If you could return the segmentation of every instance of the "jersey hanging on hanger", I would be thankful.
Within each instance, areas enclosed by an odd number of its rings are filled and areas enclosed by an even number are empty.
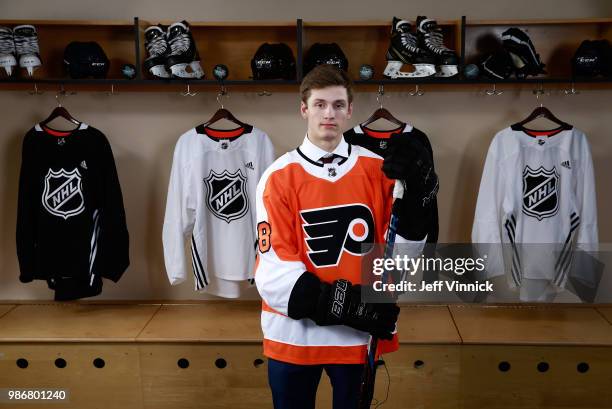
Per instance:
[[[429,140],[425,133],[409,124],[403,126],[394,130],[384,131],[373,130],[362,125],[358,125],[344,133],[344,137],[348,143],[361,146],[383,157],[390,143],[390,138],[397,136],[411,138],[417,138],[426,148],[429,153],[433,164],[433,151]],[[437,243],[439,230],[437,199],[435,194],[426,212],[425,220],[427,239],[427,243]],[[408,198],[409,190],[404,193],[404,197]],[[399,199],[397,205],[400,206],[403,199]],[[418,236],[411,239],[420,239]]]
[[[20,280],[27,283],[35,279],[47,280],[49,287],[55,290],[55,300],[74,299],[98,295],[102,288],[101,276],[117,282],[129,264],[129,241],[121,190],[111,148],[105,136],[97,129],[82,123],[73,131],[57,131],[37,125],[24,136],[19,187],[17,225],[17,250],[20,268]]]
[[[487,273],[491,276],[503,274],[505,270],[511,274],[510,281],[512,286],[519,287],[523,279],[549,280],[558,290],[564,287],[572,265],[572,252],[577,245],[586,250],[592,249],[598,241],[596,199],[593,167],[590,149],[585,134],[577,129],[544,131],[531,131],[519,126],[513,126],[498,132],[491,143],[486,160],[479,191],[472,234],[472,242],[491,244],[487,262]],[[506,255],[499,244],[507,244],[510,254]]]
[[[169,185],[163,231],[163,244],[166,269],[169,281],[173,286],[182,282],[188,277],[188,263],[185,257],[185,238],[189,240],[196,291],[206,290],[210,294],[231,298],[239,297],[240,283],[252,277],[255,258],[255,190],[260,177],[274,159],[274,150],[269,137],[260,129],[248,125],[232,130],[217,130],[202,126],[189,130],[180,137],[175,148]]]

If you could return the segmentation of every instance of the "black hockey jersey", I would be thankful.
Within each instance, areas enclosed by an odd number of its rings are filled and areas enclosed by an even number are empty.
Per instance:
[[[394,130],[384,131],[373,130],[361,125],[358,125],[344,133],[345,139],[348,143],[364,147],[380,156],[384,157],[391,137],[395,135],[402,134],[407,137],[418,138],[430,153],[432,163],[434,163],[433,158],[433,151],[429,140],[425,133],[409,124],[406,124]],[[436,243],[438,239],[439,228],[437,199],[434,197],[427,215],[427,243]],[[404,195],[410,194],[410,192],[405,192]]]
[[[111,148],[105,136],[98,130],[83,123],[73,131],[57,131],[37,125],[24,136],[19,187],[17,225],[17,251],[20,268],[20,281],[29,282],[35,279],[47,280],[49,287],[55,290],[55,300],[74,299],[98,295],[102,287],[101,276],[117,282],[129,264],[129,242],[121,191]]]

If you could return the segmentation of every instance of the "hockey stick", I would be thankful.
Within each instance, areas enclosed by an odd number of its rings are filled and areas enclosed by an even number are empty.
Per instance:
[[[358,409],[369,409],[373,398],[377,366],[376,357],[376,353],[378,345],[378,338],[371,336],[367,349],[365,363],[363,372]],[[384,259],[392,258],[399,219],[397,215],[392,212],[386,239],[384,254]],[[396,180],[393,191],[393,197],[394,201],[402,198],[405,190],[403,184],[400,180]],[[382,282],[386,282],[387,272],[385,271],[381,278]]]

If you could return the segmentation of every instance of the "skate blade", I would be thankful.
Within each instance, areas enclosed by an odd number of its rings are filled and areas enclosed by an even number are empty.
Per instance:
[[[457,65],[442,65],[437,67],[436,77],[446,78],[454,76],[458,74],[458,69]]]
[[[33,55],[24,55],[20,57],[19,62],[19,66],[26,69],[29,76],[33,76],[34,70],[40,66],[41,66],[41,62],[39,58],[37,56]]]
[[[0,67],[4,68],[8,76],[12,76],[13,69],[17,64],[16,58],[12,55],[8,54],[10,55],[5,55],[1,57],[0,58]]]
[[[382,74],[385,76],[392,79],[405,78],[420,78],[432,76],[436,75],[436,70],[435,65],[431,64],[413,64],[412,66],[414,70],[409,72],[400,70],[406,65],[399,61],[388,61],[387,66]]]
[[[183,78],[195,78],[199,79],[203,77],[204,73],[200,65],[199,61],[194,61],[190,63],[177,64],[170,67],[171,69],[172,76]]]
[[[158,66],[154,66],[149,69],[149,73],[154,76],[160,78],[170,78],[170,75],[166,69],[167,68],[163,65],[156,65]]]

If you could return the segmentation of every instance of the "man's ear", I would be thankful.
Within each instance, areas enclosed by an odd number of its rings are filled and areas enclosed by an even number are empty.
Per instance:
[[[301,100],[300,106],[300,110],[301,116],[305,119],[307,119],[307,110],[308,108],[306,104],[302,101]]]
[[[353,103],[351,102],[348,107],[347,112],[347,119],[350,119],[352,115],[353,109]]]

